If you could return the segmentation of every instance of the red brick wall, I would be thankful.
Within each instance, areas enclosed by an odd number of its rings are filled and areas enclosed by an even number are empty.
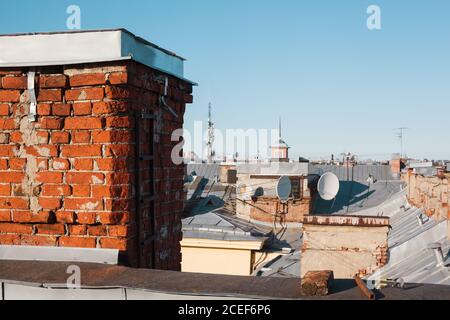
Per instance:
[[[279,212],[279,216],[283,218],[283,222],[292,223],[296,223],[301,222],[303,217],[310,214],[312,210],[312,203],[310,198],[304,198],[300,200],[291,200],[286,204],[284,210],[282,205],[281,205],[278,198],[272,197],[258,197],[257,202],[251,202],[250,217],[251,219],[264,222],[271,223],[274,221],[274,214]],[[284,214],[280,213],[284,211]]]
[[[130,61],[72,66],[38,68],[36,77],[38,118],[33,124],[28,121],[29,103],[26,81],[26,69],[0,70],[0,244],[104,248],[120,249],[123,262],[132,266],[151,267],[163,269],[180,270],[181,215],[183,210],[183,165],[176,166],[171,160],[172,149],[178,142],[171,142],[172,131],[182,127],[185,104],[192,102],[192,85],[169,76],[169,87],[166,101],[180,116],[176,118],[160,107],[159,98],[165,89],[158,79],[162,74],[138,63]],[[136,212],[136,160],[135,153],[136,121],[135,113],[144,110],[157,116],[154,122],[155,157],[153,161],[154,170],[150,171],[151,162],[141,163],[142,191],[154,183],[156,195],[154,205],[154,225],[149,222],[149,209]],[[142,123],[141,127],[149,133],[141,138],[141,150],[151,141],[148,124]]]

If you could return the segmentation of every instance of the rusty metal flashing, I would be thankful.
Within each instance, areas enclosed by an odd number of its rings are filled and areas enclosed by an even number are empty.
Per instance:
[[[336,226],[349,226],[372,227],[381,227],[390,225],[390,219],[385,217],[354,216],[342,216],[332,215],[323,216],[313,215],[303,216],[302,221],[304,225],[313,225]]]

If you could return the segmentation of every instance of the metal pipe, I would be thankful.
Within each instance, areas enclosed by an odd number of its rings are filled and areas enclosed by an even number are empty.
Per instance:
[[[355,275],[354,279],[357,285],[363,294],[370,300],[375,300],[375,295],[366,285],[359,276]]]

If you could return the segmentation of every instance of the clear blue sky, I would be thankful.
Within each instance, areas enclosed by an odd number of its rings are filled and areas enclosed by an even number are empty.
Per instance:
[[[407,0],[348,0],[342,1],[330,0],[298,1],[231,0],[87,1],[75,0],[20,1],[0,0],[0,32],[8,33],[66,30],[66,7],[71,4],[80,5],[82,12],[82,29],[123,27],[187,58],[185,69],[186,77],[200,83],[194,92],[194,104],[189,106],[186,116],[186,129],[192,129],[194,120],[206,120],[208,102],[213,101],[216,128],[276,128],[279,114],[283,117],[285,139],[292,147],[292,155],[318,158],[349,151],[365,156],[379,155],[382,159],[399,150],[399,142],[393,129],[402,125],[410,128],[405,137],[405,150],[411,157],[450,158],[450,0],[415,1]],[[366,27],[366,9],[371,4],[380,5],[382,12],[382,31],[369,31]]]

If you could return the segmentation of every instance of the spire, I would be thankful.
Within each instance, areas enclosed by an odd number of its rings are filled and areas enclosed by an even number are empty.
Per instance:
[[[282,130],[281,117],[279,117],[279,137],[280,141],[282,137]]]

